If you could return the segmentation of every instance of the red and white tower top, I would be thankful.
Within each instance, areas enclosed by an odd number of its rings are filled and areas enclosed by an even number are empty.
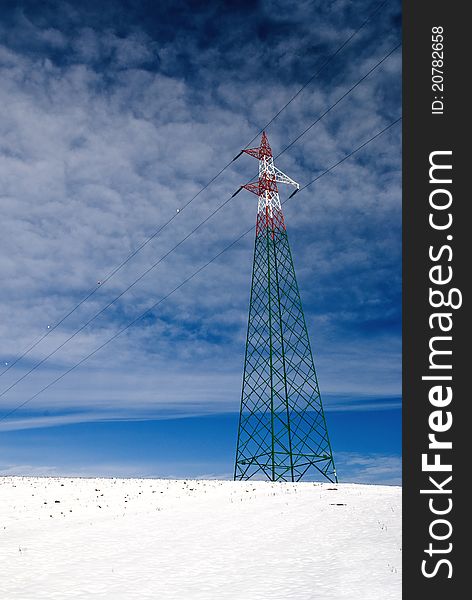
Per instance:
[[[264,235],[268,228],[273,238],[276,230],[285,230],[285,226],[277,184],[282,183],[292,185],[298,190],[300,185],[275,167],[272,151],[268,141],[267,135],[263,131],[260,146],[256,148],[246,149],[242,151],[260,160],[259,161],[259,176],[257,182],[249,183],[241,186],[259,197],[256,230],[256,235]]]

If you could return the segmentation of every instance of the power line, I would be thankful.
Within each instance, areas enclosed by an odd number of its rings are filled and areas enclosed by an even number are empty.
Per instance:
[[[0,393],[0,398],[2,397],[18,384],[26,378],[60,350],[70,341],[74,338],[126,293],[162,262],[208,221],[226,205],[234,196],[230,196],[216,209],[202,221],[190,232],[162,256],[121,292],[117,296],[85,322],[81,327],[76,330],[65,340],[51,352],[34,365],[20,377]]]
[[[161,304],[215,261],[224,253],[235,245],[255,228],[252,226],[219,252],[212,258],[200,267],[167,294],[151,306],[95,349],[29,398],[18,405],[0,418],[0,421],[3,421],[32,401],[41,394],[54,385],[93,356],[140,320],[153,311]],[[315,178],[300,189],[299,192],[307,188],[365,147],[370,143],[379,137],[397,123],[401,121],[402,117],[399,117],[341,159],[332,165]],[[292,198],[294,193],[281,203],[284,204]]]
[[[170,218],[147,238],[120,263],[114,268],[99,282],[72,308],[54,324],[49,326],[45,333],[42,335],[15,359],[9,363],[7,367],[0,374],[1,377],[27,355],[66,320],[70,316],[96,293],[98,289],[102,287],[135,256],[154,239],[205,190],[243,153],[241,152],[217,172],[187,203],[186,203]],[[349,43],[365,26],[382,7],[389,1],[385,0],[379,4],[375,8],[355,31],[328,57],[322,65],[288,101],[245,146],[246,149],[261,133],[265,129],[271,125],[272,123],[291,103],[321,72]]]
[[[330,172],[349,158],[355,154],[367,145],[379,137],[388,130],[403,119],[400,117],[393,121],[387,126],[358,147],[340,160],[333,165],[321,174],[303,186],[297,191],[299,192],[309,187],[319,179],[326,174]],[[292,193],[290,197],[286,201],[290,199],[294,194]]]
[[[375,8],[363,22],[343,43],[334,53],[327,58],[318,71],[312,76],[305,83],[296,93],[276,114],[250,141],[244,148],[248,148],[251,143],[261,135],[264,130],[271,125],[271,124],[292,102],[321,72],[343,49],[364,27],[381,8],[386,4],[388,0],[384,0]]]
[[[152,234],[147,238],[104,278],[99,282],[97,282],[96,286],[58,321],[54,325],[48,326],[47,331],[26,349],[22,354],[9,364],[7,368],[0,373],[0,377],[2,376],[37,346],[42,341],[56,329],[83,304],[87,301],[96,293],[98,289],[102,287],[136,255],[148,244],[154,239],[184,210],[227,169],[234,160],[234,159],[228,163],[211,179],[185,204],[177,212]]]
[[[228,204],[231,200],[242,188],[238,188],[240,189],[229,197],[183,238],[155,262],[105,306],[91,317],[80,327],[51,352],[40,360],[21,376],[0,393],[0,398],[2,397],[42,365],[74,338],[118,300],[177,249],[199,229],[224,207]],[[301,133],[284,149],[278,154],[276,158],[280,156],[297,142],[336,106],[390,56],[402,44],[398,44],[381,59],[345,93],[334,103],[327,109],[309,126]]]
[[[311,124],[304,130],[288,145],[274,158],[277,158],[292,146],[314,126],[329,112],[334,108],[347,96],[356,88],[375,70],[393,54],[396,50],[400,48],[402,44],[400,43],[391,50],[378,62],[363,76],[351,87],[332,105],[323,113]]]

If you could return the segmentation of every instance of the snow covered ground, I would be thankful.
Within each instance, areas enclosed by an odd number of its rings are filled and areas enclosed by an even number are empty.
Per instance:
[[[244,482],[189,480],[0,477],[0,596],[1,600],[83,599],[132,600],[136,599],[231,600],[401,600],[401,487],[349,484],[273,484],[269,482]]]

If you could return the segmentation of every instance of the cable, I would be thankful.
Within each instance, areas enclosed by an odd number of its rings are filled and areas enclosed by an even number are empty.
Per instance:
[[[215,256],[200,267],[167,294],[151,306],[95,349],[29,398],[18,405],[0,418],[0,421],[3,421],[29,403],[45,391],[54,385],[93,356],[144,317],[155,309],[177,291],[202,271],[215,261],[224,253],[231,248],[255,228],[252,226],[219,252]],[[370,143],[379,137],[402,119],[401,117],[394,121],[363,143],[340,160],[328,168],[315,178],[300,189],[302,191],[327,174]],[[292,194],[281,204],[286,204],[294,194]]]
[[[27,377],[62,348],[71,340],[75,337],[126,293],[132,288],[150,272],[155,268],[199,229],[226,205],[234,196],[230,196],[216,209],[202,221],[190,232],[162,256],[129,285],[117,296],[95,314],[56,348],[43,358],[20,377],[0,393],[0,399],[14,387]]]
[[[376,69],[394,53],[397,49],[401,47],[402,43],[399,43],[378,62],[362,77],[350,88],[332,105],[316,120],[303,131],[288,145],[276,156],[274,160],[278,158],[282,154],[291,147],[304,135],[314,126],[327,114],[335,107],[348,95],[356,88]]]
[[[321,174],[312,180],[296,191],[300,192],[310,186],[323,176],[331,171],[373,141],[384,133],[396,124],[402,120],[402,116],[398,118],[358,147],[326,170]],[[286,202],[295,194],[293,193],[287,198]]]
[[[0,377],[2,376],[23,358],[60,325],[82,305],[94,295],[98,289],[102,287],[137,254],[148,244],[157,237],[160,232],[166,227],[206,189],[224,172],[235,159],[233,159],[224,167],[203,187],[176,213],[150,236],[147,238],[103,279],[81,300],[55,324],[48,327],[47,331],[33,343],[18,357],[13,361],[0,373]]]
[[[71,309],[53,325],[49,326],[46,332],[34,342],[20,355],[8,364],[7,368],[0,372],[1,377],[27,355],[52,332],[56,329],[83,304],[88,300],[135,256],[148,244],[181,213],[229,167],[242,153],[242,151],[230,161],[213,177],[186,203],[181,207],[178,213],[176,213],[152,234],[147,238],[93,288]],[[262,130],[257,133],[245,146],[246,149],[287,107],[320,73],[349,43],[365,26],[378,11],[386,4],[388,0],[384,0],[373,10],[362,24],[338,47],[334,53],[329,56],[323,64],[276,114],[273,118],[268,121]]]
[[[280,115],[283,110],[288,107],[297,96],[306,88],[337,55],[364,27],[379,10],[386,4],[388,0],[384,0],[372,11],[366,19],[345,41],[332,55],[331,54],[316,73],[311,77],[306,82],[296,93],[256,135],[252,139],[245,147],[245,149],[266,129],[270,126],[273,121]]]
[[[234,196],[243,188],[240,188],[229,197],[183,238],[155,262],[105,306],[92,316],[88,320],[57,347],[33,366],[21,376],[0,393],[0,398],[2,397],[48,360],[81,332],[96,319],[155,268],[216,214],[234,198]],[[402,44],[399,44],[380,60],[346,92],[307,128],[301,133],[284,149],[278,154],[276,158],[280,156],[296,143],[304,135],[336,106],[390,56]],[[295,191],[292,196],[297,192]]]

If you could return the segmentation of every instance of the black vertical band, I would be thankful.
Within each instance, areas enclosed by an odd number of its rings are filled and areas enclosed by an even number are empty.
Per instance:
[[[469,503],[466,488],[470,479],[467,463],[471,452],[465,442],[471,398],[465,379],[471,352],[467,347],[471,333],[466,285],[470,272],[470,220],[466,214],[472,201],[465,182],[472,170],[467,164],[471,152],[465,147],[471,120],[465,110],[470,74],[468,45],[471,35],[463,3],[432,0],[425,2],[405,0],[403,4],[404,45],[403,68],[403,238],[404,247],[403,268],[404,301],[403,340],[403,447],[404,459],[403,599],[460,598],[459,589],[467,590],[466,571],[467,556],[466,545],[468,521],[464,521],[465,508]]]

